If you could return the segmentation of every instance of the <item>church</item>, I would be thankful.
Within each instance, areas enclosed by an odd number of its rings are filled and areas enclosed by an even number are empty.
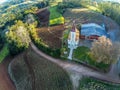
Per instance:
[[[71,30],[68,37],[68,48],[70,48],[70,52],[68,58],[68,59],[72,60],[72,56],[73,50],[77,48],[79,43],[79,31],[76,27],[75,25],[75,21],[73,21],[72,29]]]

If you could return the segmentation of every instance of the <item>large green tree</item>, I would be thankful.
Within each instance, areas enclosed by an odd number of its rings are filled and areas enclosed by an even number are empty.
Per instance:
[[[21,21],[16,21],[15,25],[14,25],[10,27],[8,32],[6,32],[6,37],[8,45],[8,47],[10,51],[11,54],[14,55],[18,53],[19,53],[27,48],[28,48],[30,40],[29,34],[26,27],[28,26]]]

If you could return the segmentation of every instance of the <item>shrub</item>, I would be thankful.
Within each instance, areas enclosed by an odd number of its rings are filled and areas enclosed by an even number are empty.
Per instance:
[[[74,50],[73,55],[73,60],[79,63],[79,62],[82,63],[80,62],[85,63],[98,69],[102,71],[107,72],[110,66],[110,64],[105,64],[102,62],[96,62],[96,61],[93,57],[92,59],[92,55],[90,53],[90,49],[88,47],[83,46],[79,47],[78,48]],[[76,61],[76,59],[77,59],[77,60]]]
[[[96,62],[100,63],[101,62],[107,64],[111,64],[117,62],[118,58],[119,60],[120,52],[120,47],[119,49],[120,43],[119,42],[113,43],[112,42],[109,38],[107,38],[104,36],[100,37],[99,36],[98,40],[96,40],[92,43],[91,52],[90,52],[95,59]]]
[[[45,53],[56,58],[59,58],[60,56],[60,49],[52,49],[47,46],[49,45],[46,45],[40,37],[38,37],[35,27],[32,25],[31,25],[28,27],[32,30],[30,30],[30,34],[31,38],[38,48]]]
[[[10,54],[15,55],[21,52],[27,48],[28,48],[30,40],[29,35],[27,31],[26,25],[21,21],[17,21],[16,24],[10,27],[8,32],[6,33],[6,37],[8,45],[8,46],[10,53]]]
[[[58,18],[57,18],[50,20],[50,25],[53,25],[64,24],[64,17],[60,17]]]
[[[100,81],[101,80],[97,80],[93,78],[84,78],[86,77],[82,78],[82,80],[80,80],[80,85],[78,90],[120,90],[120,86],[118,85],[114,85]]]

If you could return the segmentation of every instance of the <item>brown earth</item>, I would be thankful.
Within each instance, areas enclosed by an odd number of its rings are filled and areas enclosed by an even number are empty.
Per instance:
[[[73,20],[77,20],[76,21],[77,24],[92,23],[96,23],[100,25],[105,24],[108,30],[112,30],[117,28],[118,29],[119,28],[117,24],[111,19],[107,17],[102,15],[99,13],[94,12],[89,10],[85,8],[76,8],[72,9],[67,9],[63,16],[65,17],[66,21],[66,25],[73,25],[71,24]]]
[[[16,90],[14,85],[9,76],[8,71],[8,66],[10,62],[12,59],[12,57],[7,57],[0,65],[0,90]]]
[[[17,90],[72,90],[72,85],[70,81],[70,79],[66,71],[57,65],[46,59],[40,56],[34,51],[31,48],[27,51],[29,52],[19,54],[18,56],[14,58],[12,62],[10,64],[10,71],[12,79],[14,82],[16,86]],[[28,71],[32,69],[34,71]],[[27,64],[26,62],[27,59]],[[27,65],[29,64],[30,66]]]
[[[58,25],[56,26],[46,27],[38,28],[37,31],[39,36],[49,47],[54,48],[60,48],[62,44],[62,36],[64,29],[65,31],[64,25]]]

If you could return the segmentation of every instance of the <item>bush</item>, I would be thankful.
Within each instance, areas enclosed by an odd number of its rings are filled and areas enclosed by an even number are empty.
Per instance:
[[[80,85],[78,90],[120,90],[120,86],[118,85],[114,85],[107,83],[105,83],[99,80],[93,79],[95,78],[82,78],[82,80],[80,80]]]
[[[6,38],[8,45],[8,49],[9,47],[10,54],[15,55],[21,52],[29,47],[29,44],[30,40],[28,32],[26,27],[26,23],[25,25],[22,21],[17,21],[15,25],[12,25],[9,29],[9,30],[6,34]]]
[[[108,2],[103,2],[105,3],[100,3],[98,8],[102,11],[102,14],[107,16],[113,19],[114,20],[120,25],[120,11],[119,13],[120,9],[120,4]]]
[[[97,61],[93,59],[90,53],[90,49],[88,47],[82,46],[80,47],[78,47],[78,48],[74,50],[73,55],[73,60],[77,62],[80,62],[85,63],[96,68],[105,72],[107,72],[110,66],[110,64],[104,64],[103,62],[97,63],[99,62],[95,62]],[[76,61],[76,59],[77,59],[77,60]]]
[[[29,28],[31,28],[30,33],[31,38],[32,40],[40,50],[47,54],[56,58],[59,58],[61,53],[60,54],[60,49],[52,49],[47,46],[49,45],[46,45],[40,37],[38,37],[35,27],[31,25]]]
[[[47,46],[47,45],[40,41],[36,42],[35,40],[34,42],[39,49],[45,53],[56,58],[59,58],[61,53],[60,54],[60,49],[52,49],[48,47]]]
[[[50,20],[50,25],[53,25],[64,24],[64,17],[60,17],[58,18],[57,18]]]

